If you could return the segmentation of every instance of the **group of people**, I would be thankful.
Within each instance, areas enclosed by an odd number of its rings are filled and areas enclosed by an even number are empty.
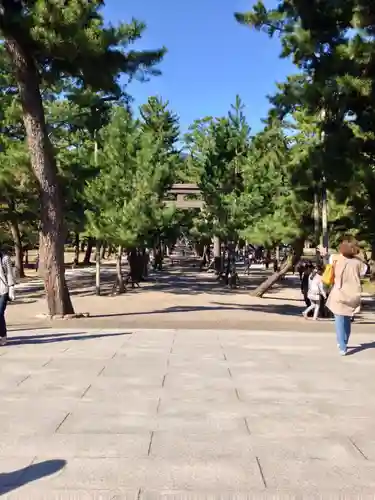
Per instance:
[[[334,315],[337,341],[341,356],[347,355],[348,343],[351,332],[351,324],[354,319],[354,315],[360,310],[362,285],[361,287],[361,278],[366,274],[367,265],[359,256],[360,250],[355,240],[346,239],[340,244],[338,254],[330,256],[327,266],[305,263],[301,273],[300,267],[301,289],[307,306],[302,314],[307,319],[312,312],[313,321],[318,319],[321,310],[324,316],[326,309]]]
[[[346,239],[339,245],[339,254],[330,256],[327,266],[304,263],[299,268],[301,279],[301,286],[307,307],[302,313],[306,320],[311,312],[313,320],[317,320],[320,311],[326,308],[334,315],[337,342],[341,355],[346,355],[351,331],[351,324],[355,314],[359,311],[361,302],[361,278],[366,274],[367,264],[359,257],[360,251],[358,245],[354,240]],[[7,331],[5,319],[5,310],[8,302],[14,300],[14,289],[15,281],[10,257],[0,251],[0,346],[4,346],[7,341]],[[154,264],[158,265],[156,258]]]

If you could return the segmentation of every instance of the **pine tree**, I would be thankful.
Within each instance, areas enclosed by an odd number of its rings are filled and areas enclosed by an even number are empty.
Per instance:
[[[313,0],[307,3],[302,0],[291,1],[279,1],[277,8],[267,9],[262,2],[258,2],[250,13],[235,15],[239,22],[267,32],[269,36],[279,36],[281,41],[281,57],[291,57],[301,74],[291,77],[279,87],[279,91],[272,101],[281,117],[303,106],[312,115],[324,115],[324,120],[319,121],[319,135],[324,134],[324,140],[319,150],[313,151],[313,155],[318,164],[327,166],[324,172],[328,188],[340,203],[347,199],[355,210],[361,210],[359,217],[364,224],[353,223],[370,240],[375,258],[375,236],[374,232],[375,216],[374,166],[375,162],[375,86],[375,51],[374,30],[375,4],[361,0],[328,0],[324,2]]]
[[[252,138],[251,146],[247,161],[243,169],[244,190],[237,203],[238,217],[242,222],[241,236],[252,243],[271,248],[284,244],[291,244],[295,253],[295,258],[299,258],[302,252],[306,229],[305,224],[306,215],[305,208],[298,196],[292,184],[291,149],[289,141],[285,136],[281,122],[272,119],[264,130]],[[281,270],[273,275],[258,287],[252,294],[261,297],[283,275],[291,268],[293,261],[289,260]]]
[[[180,152],[177,147],[179,136],[179,120],[176,114],[169,110],[169,104],[158,97],[153,96],[149,98],[147,103],[140,107],[140,124],[142,132],[142,146],[150,155],[149,160],[144,164],[144,168],[148,171],[147,175],[152,189],[156,195],[154,202],[153,211],[149,213],[150,221],[153,220],[148,231],[144,236],[146,240],[154,246],[158,246],[174,224],[175,215],[172,208],[165,209],[164,201],[167,191],[175,181],[181,164]]]
[[[108,123],[111,108],[113,104],[113,99],[86,89],[72,88],[68,86],[64,93],[64,97],[57,99],[45,106],[51,140],[56,152],[56,160],[63,194],[65,222],[69,231],[74,233],[76,250],[79,246],[80,235],[84,230],[86,225],[85,212],[88,208],[88,202],[84,196],[84,189],[87,182],[97,175],[99,169],[95,164],[95,151],[101,147],[98,131]],[[80,257],[77,251],[76,260]]]
[[[48,0],[32,1],[2,0],[0,4],[0,30],[18,87],[18,94],[21,103],[32,168],[38,183],[41,205],[40,261],[46,291],[48,307],[50,315],[73,313],[73,308],[64,277],[64,242],[66,232],[62,208],[62,201],[54,152],[49,138],[41,94],[42,82],[54,82],[69,78],[86,87],[118,94],[122,92],[117,79],[121,73],[133,76],[140,72],[146,73],[163,56],[163,51],[147,52],[126,51],[131,43],[140,38],[145,26],[137,21],[117,27],[105,26],[99,10],[103,3],[99,0],[84,2],[77,0],[68,3],[63,0]]]
[[[226,117],[216,118],[207,117],[194,123],[186,137],[186,143],[190,153],[190,174],[198,179],[198,183],[205,205],[201,215],[205,222],[204,226],[211,227],[211,236],[215,236],[225,240],[236,240],[239,222],[234,213],[235,201],[243,189],[242,170],[247,158],[249,147],[249,136],[250,130],[245,118],[242,102],[237,95],[236,101]]]
[[[25,141],[25,134],[21,118],[21,110],[18,104],[16,93],[16,85],[9,70],[9,65],[4,57],[5,53],[4,48],[0,46],[0,97],[1,105],[0,112],[1,116],[0,127],[0,186],[1,220],[3,227],[9,230],[14,243],[15,255],[15,264],[18,276],[24,278],[23,255],[23,229],[34,226],[39,215],[36,185],[30,175],[30,163]]]
[[[135,120],[129,111],[122,107],[115,107],[110,122],[101,133],[102,148],[98,156],[99,175],[88,184],[86,195],[92,207],[87,213],[90,232],[98,238],[103,239],[122,248],[129,249],[143,245],[153,236],[158,235],[159,239],[172,220],[173,210],[164,207],[165,192],[173,181],[174,161],[179,158],[173,151],[173,141],[166,141],[165,128],[155,129],[150,126],[150,121],[145,119],[147,107],[142,107],[143,117],[139,120]],[[123,291],[121,271],[118,276],[119,289]],[[155,117],[153,110],[147,117]]]

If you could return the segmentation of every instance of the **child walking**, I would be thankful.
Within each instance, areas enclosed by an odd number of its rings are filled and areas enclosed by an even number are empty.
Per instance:
[[[310,311],[314,310],[313,316],[313,320],[317,320],[319,312],[320,304],[320,299],[321,295],[325,300],[327,298],[326,294],[322,280],[323,269],[320,265],[310,274],[309,279],[308,299],[311,301],[311,305],[306,308],[303,312],[303,316],[307,319]]]

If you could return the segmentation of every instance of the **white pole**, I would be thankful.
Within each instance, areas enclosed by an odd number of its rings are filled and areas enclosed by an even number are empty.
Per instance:
[[[100,285],[101,263],[100,253],[101,245],[100,241],[97,237],[96,240],[96,257],[95,262],[96,262],[95,285],[95,292],[98,297],[101,293]],[[98,144],[96,136],[96,130],[94,133],[94,161],[96,167],[98,163]]]
[[[323,177],[322,200],[322,244],[327,253],[328,253],[329,244],[328,223],[328,215],[327,196],[326,181],[325,177]]]
[[[324,171],[322,174],[322,245],[326,252],[326,255],[328,255],[329,245],[328,222],[328,215],[327,198],[326,179]],[[325,111],[323,108],[321,115],[323,123],[324,122],[325,116]],[[324,141],[325,135],[324,131],[322,131],[321,136],[322,142]]]
[[[96,139],[95,138],[94,147],[94,160],[95,166],[97,166],[98,160],[98,144]]]
[[[318,192],[316,190],[314,193],[314,209],[313,207],[314,213],[314,239],[319,240],[320,231],[319,226],[320,226],[319,219],[320,219],[319,206]]]
[[[95,285],[95,292],[98,297],[101,293],[100,286],[100,275],[101,265],[100,252],[101,246],[100,241],[98,238],[96,241],[96,264]]]

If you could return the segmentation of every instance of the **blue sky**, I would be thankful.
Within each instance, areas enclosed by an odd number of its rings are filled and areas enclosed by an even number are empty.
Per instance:
[[[265,118],[269,105],[265,95],[275,92],[275,81],[281,81],[294,70],[290,61],[279,59],[280,45],[278,40],[269,40],[266,34],[257,32],[239,25],[232,14],[236,11],[243,12],[250,9],[254,0],[107,0],[104,13],[107,20],[116,23],[120,21],[128,21],[134,17],[147,23],[147,29],[143,38],[135,47],[141,49],[150,49],[167,46],[168,52],[160,66],[162,76],[152,78],[150,82],[141,84],[136,82],[129,87],[129,92],[134,98],[137,105],[146,101],[149,95],[159,95],[170,102],[170,107],[181,117],[181,126],[183,133],[194,120],[208,115],[219,116],[226,114],[236,95],[240,95],[246,106],[246,113],[253,132],[261,128],[261,118]],[[277,0],[268,0],[267,6],[271,7],[276,4]]]

